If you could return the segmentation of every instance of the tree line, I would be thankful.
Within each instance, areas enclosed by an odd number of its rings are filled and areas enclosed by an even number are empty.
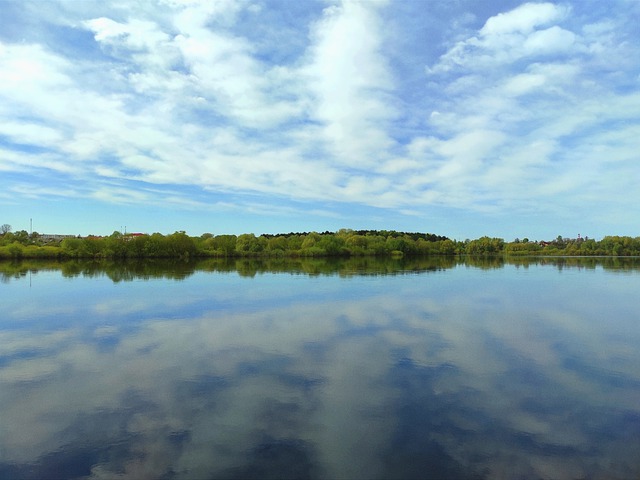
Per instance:
[[[0,259],[39,258],[148,258],[247,257],[349,257],[360,256],[497,255],[520,256],[534,255],[599,256],[640,256],[640,237],[616,236],[607,236],[598,241],[586,238],[568,239],[560,236],[549,242],[544,242],[516,239],[512,242],[506,242],[501,238],[484,236],[478,239],[459,241],[435,234],[402,232],[391,230],[360,230],[342,229],[336,232],[307,232],[257,235],[250,233],[238,235],[215,235],[207,233],[197,237],[188,236],[183,230],[166,236],[160,233],[146,234],[123,234],[117,231],[108,236],[72,237],[53,242],[38,234],[21,231],[13,233],[7,228],[0,235]]]

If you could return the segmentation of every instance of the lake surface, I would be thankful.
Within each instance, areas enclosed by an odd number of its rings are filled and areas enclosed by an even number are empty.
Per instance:
[[[179,263],[46,263],[0,264],[0,479],[412,479],[640,479],[640,261],[631,259],[533,259],[512,264],[497,260],[460,260],[441,258],[416,260],[258,261]]]

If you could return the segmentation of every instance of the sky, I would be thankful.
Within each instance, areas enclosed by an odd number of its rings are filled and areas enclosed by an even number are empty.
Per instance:
[[[546,2],[441,0],[292,1],[288,0],[29,1],[0,0],[0,224],[45,233],[108,235],[115,231],[203,234],[277,233],[353,229],[380,229],[435,233],[459,240],[484,236],[539,239],[577,236],[640,235],[640,2],[636,0]]]

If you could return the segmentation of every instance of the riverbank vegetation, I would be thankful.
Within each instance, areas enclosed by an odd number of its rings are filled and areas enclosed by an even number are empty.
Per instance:
[[[568,239],[560,236],[550,241],[532,241],[526,238],[507,242],[500,238],[483,237],[472,240],[456,241],[443,236],[427,233],[414,233],[380,230],[360,230],[342,229],[336,232],[309,232],[272,235],[268,234],[214,235],[209,233],[194,238],[181,231],[169,235],[157,234],[123,234],[117,231],[109,236],[68,237],[58,240],[34,233],[5,231],[0,236],[0,259],[42,258],[57,259],[84,258],[186,258],[209,257],[223,258],[256,257],[276,258],[281,257],[429,256],[434,255],[454,256],[458,255],[521,256],[542,255],[565,256],[640,256],[640,237],[616,236],[607,236],[600,240],[585,238]]]

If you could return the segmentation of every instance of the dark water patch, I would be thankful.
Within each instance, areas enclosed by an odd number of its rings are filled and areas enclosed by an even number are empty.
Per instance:
[[[218,475],[213,475],[211,479],[228,480],[311,480],[323,478],[318,463],[314,458],[314,453],[311,447],[303,441],[295,439],[265,439],[247,453],[243,465],[231,469]]]

